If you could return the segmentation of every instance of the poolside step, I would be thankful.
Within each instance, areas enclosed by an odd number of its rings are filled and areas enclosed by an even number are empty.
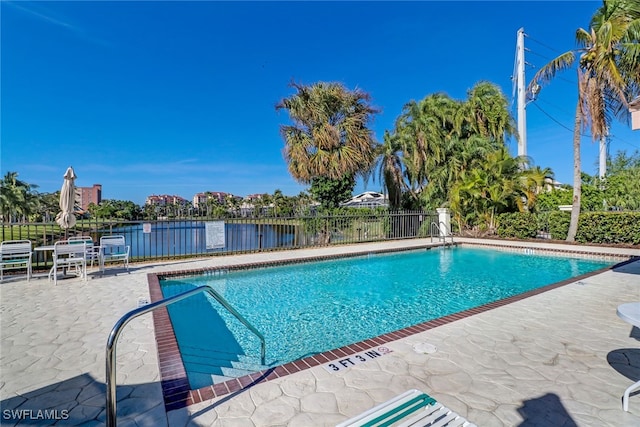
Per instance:
[[[183,360],[186,363],[192,363],[198,365],[210,365],[231,366],[231,363],[238,360],[236,355],[224,353],[219,353],[197,354],[186,352],[182,354]]]
[[[259,371],[263,369],[253,370],[252,370],[233,368],[222,368],[223,374],[228,377],[235,378],[241,377],[247,375],[248,375]]]
[[[221,368],[223,375],[210,375],[215,383],[222,382],[233,378],[237,378],[251,374],[269,369],[269,366],[261,365],[258,363],[251,365],[246,365],[246,367],[240,368],[235,366],[231,368],[225,367]]]
[[[233,377],[228,377],[220,375],[212,375],[210,376],[213,384],[217,384],[222,383],[235,378]]]
[[[244,367],[247,369],[253,369],[253,366],[257,365],[261,365],[259,357],[220,352],[193,353],[187,352],[183,352],[182,356],[185,363],[192,363],[198,365],[212,365]]]
[[[254,356],[233,354],[224,352],[207,350],[192,347],[183,349],[182,357],[186,368],[192,375],[211,377],[214,384],[218,383],[268,369],[269,367],[260,363],[260,358]]]

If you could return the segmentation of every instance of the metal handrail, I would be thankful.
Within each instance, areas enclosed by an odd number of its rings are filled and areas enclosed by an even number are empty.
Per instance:
[[[137,317],[152,311],[158,308],[164,307],[199,293],[206,291],[210,295],[242,323],[261,340],[261,364],[265,366],[265,340],[262,334],[253,326],[239,313],[220,295],[209,285],[204,285],[185,292],[150,304],[130,311],[118,320],[111,331],[107,341],[106,352],[106,425],[109,427],[115,427],[117,423],[116,400],[116,367],[115,363],[116,355],[116,344],[121,331],[128,322]]]
[[[447,234],[450,238],[452,243],[454,242],[452,233],[448,230],[445,223],[441,221],[439,223],[433,222],[432,222],[430,227],[431,240],[433,243],[433,234],[434,226],[438,233],[438,237],[440,241],[441,239],[446,245],[446,242]]]

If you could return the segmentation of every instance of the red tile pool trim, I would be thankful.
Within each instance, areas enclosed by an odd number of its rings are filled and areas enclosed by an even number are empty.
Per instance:
[[[192,390],[189,385],[186,373],[168,312],[164,307],[153,312],[153,316],[158,352],[160,374],[165,406],[167,411],[183,408],[198,403],[245,390],[257,384],[279,378],[326,363],[346,357],[459,320],[497,308],[578,281],[637,260],[636,257],[623,256],[628,259],[617,264],[501,300],[408,327],[336,349],[324,352],[262,371],[198,389]],[[373,252],[369,251],[365,253],[339,255],[246,264],[223,267],[177,271],[158,274],[148,274],[148,281],[151,303],[163,299],[159,278],[191,276],[201,274],[214,274],[232,270],[259,268],[271,266],[365,255]],[[405,248],[388,251],[375,252],[393,252],[420,249],[422,248]],[[514,249],[507,245],[503,248]],[[548,249],[544,252],[554,252]]]

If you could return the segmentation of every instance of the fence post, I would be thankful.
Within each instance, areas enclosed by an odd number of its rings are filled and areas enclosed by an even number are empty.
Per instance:
[[[441,238],[447,237],[451,235],[451,224],[450,213],[448,208],[437,208],[436,210],[438,214],[438,227],[440,231],[439,236]]]

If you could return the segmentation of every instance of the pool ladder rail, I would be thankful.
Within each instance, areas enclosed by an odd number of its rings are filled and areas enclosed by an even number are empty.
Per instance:
[[[430,226],[430,230],[431,242],[433,242],[434,234],[437,236],[439,241],[447,245],[447,238],[451,239],[450,240],[450,244],[454,244],[453,237],[450,228],[447,227],[445,223],[441,221],[440,223],[432,222]]]
[[[261,345],[261,364],[265,365],[266,344],[264,336],[238,312],[219,294],[209,285],[204,285],[185,292],[150,304],[139,307],[127,313],[116,322],[109,335],[106,348],[106,425],[109,427],[115,427],[117,423],[116,378],[116,347],[117,341],[122,330],[131,320],[142,315],[182,300],[205,291],[210,295],[255,335],[260,339]]]

